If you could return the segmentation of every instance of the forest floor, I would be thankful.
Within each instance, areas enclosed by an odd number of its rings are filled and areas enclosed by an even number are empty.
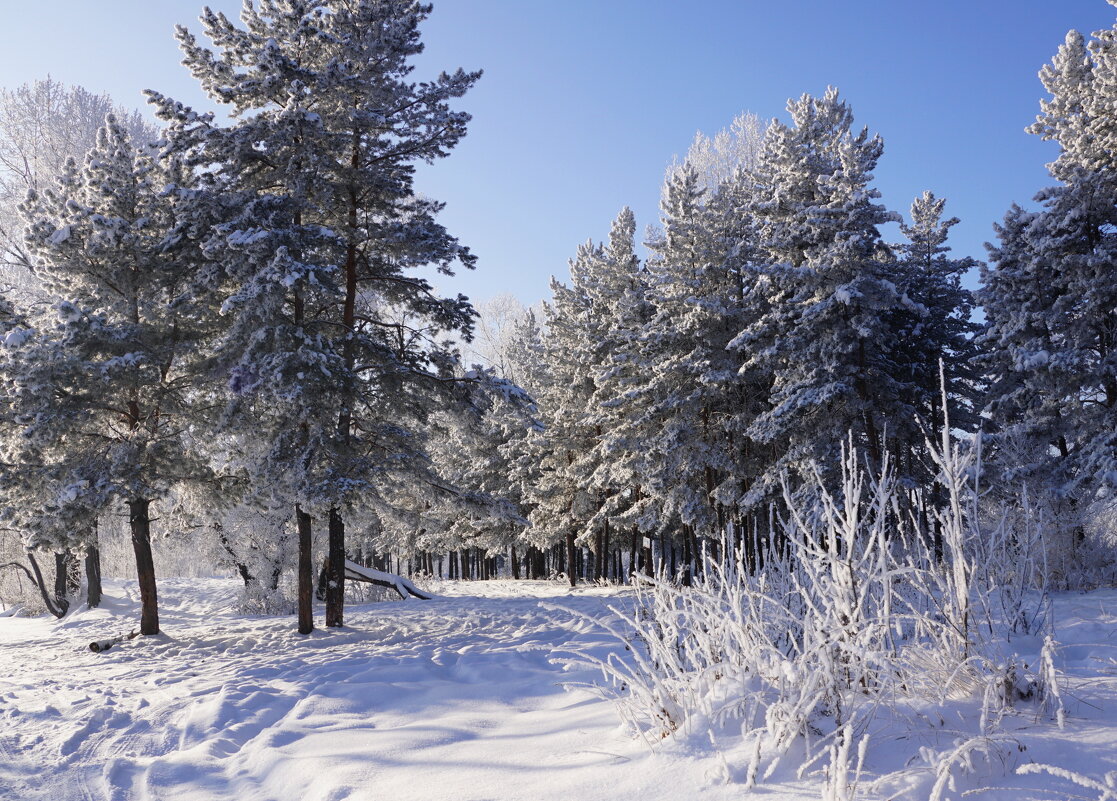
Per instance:
[[[0,798],[14,801],[99,799],[161,801],[352,801],[392,799],[483,801],[739,799],[747,794],[725,762],[735,756],[695,737],[652,746],[624,730],[611,703],[567,683],[594,681],[593,673],[567,670],[555,659],[576,648],[600,656],[624,647],[584,618],[608,614],[608,606],[631,602],[620,588],[567,588],[555,583],[497,581],[439,585],[440,597],[432,601],[355,604],[347,608],[346,628],[298,636],[291,617],[249,617],[238,613],[238,583],[224,579],[164,579],[159,586],[164,634],[123,643],[96,655],[88,642],[129,631],[138,619],[138,594],[132,582],[108,582],[102,609],[74,611],[65,620],[0,618]],[[1063,731],[1028,710],[1009,726],[1013,747],[959,783],[955,797],[975,787],[972,798],[1098,799],[1101,794],[1050,776],[1013,776],[1015,766],[1031,761],[1049,762],[1096,777],[1117,769],[1117,590],[1056,598],[1057,631],[1069,719]],[[760,785],[756,797],[784,801],[820,797],[818,776],[795,780],[793,774]],[[901,781],[866,797],[927,798],[928,780]],[[885,756],[910,737],[883,744]]]

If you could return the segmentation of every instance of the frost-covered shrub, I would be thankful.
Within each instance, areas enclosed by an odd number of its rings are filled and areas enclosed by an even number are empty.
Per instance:
[[[634,608],[603,624],[627,645],[626,653],[599,658],[583,654],[573,661],[596,666],[607,682],[598,690],[615,701],[623,717],[650,742],[672,736],[712,738],[739,731],[740,777],[748,786],[771,776],[791,750],[800,776],[821,769],[830,798],[849,798],[861,772],[869,729],[883,718],[926,719],[929,710],[968,702],[980,712],[973,731],[946,745],[958,759],[925,761],[941,791],[975,754],[988,754],[998,740],[998,724],[1016,705],[1034,704],[1061,721],[1062,714],[1040,566],[1028,560],[1042,557],[1042,529],[1015,530],[1002,523],[990,530],[982,526],[979,453],[966,452],[947,439],[934,454],[939,472],[938,503],[928,511],[931,525],[920,528],[910,509],[928,507],[905,496],[886,467],[880,477],[865,476],[848,450],[841,466],[841,490],[831,494],[818,470],[813,502],[796,501],[785,491],[786,512],[774,520],[779,545],[763,554],[762,569],[752,570],[742,556],[707,562],[693,587],[680,587],[664,576],[647,580],[638,590]],[[1046,635],[1041,664],[1026,667],[999,643],[1018,632]]]
[[[245,614],[254,615],[285,615],[294,614],[297,610],[297,603],[289,587],[283,584],[273,589],[265,586],[256,581],[252,581],[245,585],[242,598],[241,609]]]

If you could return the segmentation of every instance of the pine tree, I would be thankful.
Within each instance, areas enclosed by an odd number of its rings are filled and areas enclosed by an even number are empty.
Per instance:
[[[896,361],[904,384],[908,387],[914,414],[912,420],[894,419],[890,421],[890,434],[898,440],[907,442],[907,456],[922,451],[925,434],[914,422],[919,419],[931,434],[931,442],[940,441],[938,431],[944,419],[941,401],[944,381],[949,407],[947,411],[951,428],[972,433],[978,426],[980,374],[975,366],[978,352],[973,338],[978,327],[970,320],[974,305],[972,294],[961,285],[962,277],[979,263],[971,258],[951,259],[946,254],[951,250],[946,244],[950,229],[960,221],[955,217],[943,219],[945,201],[925,191],[911,206],[910,223],[899,225],[907,241],[896,246],[903,307],[894,314],[891,324],[899,341]],[[929,478],[924,470],[910,464],[899,466],[909,477],[923,484]]]
[[[897,362],[896,340],[888,325],[889,315],[902,307],[893,255],[882,242],[879,226],[900,218],[875,202],[880,193],[871,187],[872,172],[884,148],[881,138],[851,131],[852,112],[832,88],[821,98],[805,96],[788,104],[792,127],[776,122],[770,127],[753,179],[757,183],[755,208],[761,277],[758,290],[764,293],[763,313],[747,325],[731,344],[742,352],[744,369],[771,377],[772,386],[766,407],[749,426],[749,435],[776,455],[754,488],[754,494],[777,486],[782,472],[812,463],[837,466],[842,445],[852,431],[857,447],[877,466],[888,448],[883,438],[890,421],[911,417]]]
[[[564,544],[567,563],[567,578],[573,587],[577,579],[573,564],[578,543],[590,534],[589,523],[600,507],[600,500],[588,483],[597,466],[594,457],[598,433],[590,417],[593,407],[596,342],[591,339],[593,308],[586,286],[603,259],[602,247],[588,241],[579,247],[575,258],[570,261],[570,286],[551,278],[552,302],[545,306],[546,329],[543,338],[543,354],[547,369],[547,383],[536,390],[542,429],[529,440],[537,468],[536,480],[529,494],[531,527],[538,546],[557,541]]]
[[[1028,441],[1039,446],[1016,450],[1032,454],[1033,463],[1005,467],[1015,474],[1041,476],[1064,497],[1088,498],[1093,492],[1117,485],[1117,405],[1117,289],[1110,274],[1117,255],[1117,182],[1113,157],[1117,123],[1111,100],[1117,90],[1117,28],[1095,33],[1088,45],[1079,32],[1071,31],[1052,62],[1039,75],[1051,98],[1041,103],[1042,112],[1028,131],[1060,145],[1060,155],[1048,168],[1059,184],[1036,195],[1041,210],[1030,214],[1014,206],[998,231],[999,245],[990,249],[992,265],[983,272],[981,294],[988,322],[983,336],[991,351],[992,381],[988,406],[1003,439]]]
[[[258,409],[269,408],[260,457],[244,465],[254,485],[266,484],[278,473],[296,505],[304,557],[308,558],[310,513],[329,519],[329,562],[326,625],[343,624],[345,511],[359,501],[376,506],[392,494],[391,484],[427,470],[418,431],[433,408],[446,401],[441,387],[452,380],[452,360],[439,339],[446,333],[470,334],[473,312],[465,297],[441,298],[415,270],[429,264],[448,274],[456,261],[472,268],[475,258],[434,220],[442,206],[413,192],[414,162],[443,158],[464,134],[469,115],[451,110],[448,102],[464,94],[480,75],[459,70],[424,83],[410,83],[411,59],[422,51],[418,29],[431,7],[407,0],[310,2],[306,0],[269,0],[244,6],[241,28],[223,15],[205,10],[201,23],[216,50],[205,48],[184,28],[177,33],[186,64],[212,99],[229,106],[237,121],[226,129],[161,96],[152,95],[180,148],[189,149],[216,196],[233,191],[257,196],[241,215],[216,228],[212,254],[241,254],[239,259],[221,259],[230,326],[220,349],[235,401],[227,419],[243,429]],[[299,629],[308,630],[307,598]],[[247,212],[264,209],[263,220]]]
[[[642,332],[643,347],[652,355],[652,367],[639,390],[638,410],[644,417],[644,485],[662,504],[660,525],[676,521],[685,527],[684,551],[695,533],[718,541],[728,521],[725,499],[718,488],[736,472],[736,447],[729,442],[726,427],[735,409],[731,408],[739,378],[740,358],[726,347],[741,326],[742,284],[733,258],[737,243],[721,235],[723,224],[732,223],[719,203],[708,201],[696,171],[686,163],[668,177],[662,197],[663,236],[648,243],[652,254],[647,264],[648,298],[653,310]]]
[[[11,416],[20,431],[10,441],[9,462],[26,467],[43,505],[36,516],[40,522],[54,510],[75,509],[94,514],[112,498],[128,505],[142,601],[141,634],[159,633],[158,611],[150,532],[150,505],[183,478],[205,476],[207,467],[191,457],[183,440],[195,418],[194,396],[201,390],[195,370],[199,332],[193,315],[197,306],[189,291],[190,239],[177,227],[176,208],[186,174],[175,162],[162,162],[135,150],[124,128],[110,115],[81,171],[71,160],[54,188],[30,197],[23,210],[28,222],[27,247],[45,291],[59,300],[16,339],[9,335],[4,375]],[[32,526],[39,538],[58,530]],[[54,547],[70,543],[42,541]]]
[[[80,86],[67,86],[49,77],[9,89],[0,88],[0,269],[0,273],[26,292],[35,286],[29,273],[31,263],[22,241],[23,222],[17,208],[29,190],[43,191],[71,158],[80,163],[89,149],[95,144],[97,133],[108,114],[113,114],[135,143],[145,144],[158,138],[158,133],[139,113],[116,105],[107,94],[96,95]]]
[[[594,461],[597,466],[589,481],[601,499],[597,526],[602,536],[602,551],[607,551],[609,544],[624,545],[619,535],[627,528],[632,539],[631,554],[641,549],[634,547],[642,532],[659,530],[659,505],[645,487],[648,465],[646,418],[639,403],[639,390],[652,367],[652,354],[645,346],[643,337],[653,309],[648,298],[648,273],[635,253],[635,216],[626,206],[614,221],[603,254],[602,267],[586,286],[594,307],[599,354],[595,360],[594,393],[591,401],[589,420],[600,433],[596,440]]]

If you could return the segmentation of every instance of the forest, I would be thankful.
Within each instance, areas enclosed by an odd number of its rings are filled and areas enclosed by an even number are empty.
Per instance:
[[[1019,712],[1053,729],[1066,723],[1053,597],[1113,587],[1117,571],[1117,287],[1117,28],[1068,36],[1040,74],[1044,95],[1029,133],[1058,146],[1048,185],[1029,206],[1007,208],[982,259],[952,252],[950,202],[926,190],[900,211],[884,206],[873,175],[886,150],[836,88],[791,99],[781,119],[744,113],[667,166],[658,218],[641,238],[632,210],[620,208],[606,240],[580,243],[546,302],[530,310],[510,296],[477,303],[439,291],[439,277],[485,266],[439,219],[442,203],[415,190],[415,168],[445,159],[468,132],[468,94],[483,75],[458,69],[421,82],[411,77],[429,7],[404,0],[259,0],[235,20],[205,9],[200,32],[177,29],[185,66],[226,118],[148,91],[156,122],[107,96],[49,78],[0,91],[0,617],[68,616],[100,606],[108,577],[136,582],[140,640],[160,634],[163,578],[226,576],[237,581],[236,613],[264,616],[306,637],[349,626],[348,609],[380,596],[362,578],[419,598],[488,579],[621,593],[612,615],[577,611],[627,652],[575,652],[568,664],[590,672],[633,732],[654,742],[738,728],[724,780],[751,788],[773,776],[788,752],[803,772],[820,766],[823,798],[860,798],[873,720],[929,719],[931,706],[971,699],[967,733],[927,759],[928,778],[909,797],[953,798],[955,778],[1012,741],[1002,721]],[[1107,798],[1117,798],[1114,782],[1038,766]]]

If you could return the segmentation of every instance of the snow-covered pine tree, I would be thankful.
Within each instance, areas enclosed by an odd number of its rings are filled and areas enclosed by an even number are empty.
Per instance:
[[[54,188],[30,196],[22,209],[28,222],[26,244],[38,279],[56,303],[18,336],[8,335],[3,377],[17,436],[11,438],[8,462],[23,466],[54,492],[39,491],[48,512],[52,503],[88,510],[91,516],[110,499],[124,501],[128,507],[142,602],[141,634],[159,633],[159,623],[150,531],[150,505],[178,481],[207,472],[186,450],[182,439],[195,420],[194,398],[201,390],[194,368],[198,331],[192,315],[197,308],[188,292],[190,239],[176,225],[176,207],[186,175],[175,162],[161,162],[135,149],[123,127],[110,115],[81,171],[71,160]],[[49,537],[57,528],[37,528],[39,537]],[[71,543],[39,543],[53,547]]]
[[[960,221],[955,217],[943,219],[945,201],[926,191],[911,204],[910,222],[899,226],[907,241],[894,246],[899,258],[899,287],[904,307],[894,313],[891,325],[898,339],[896,363],[919,419],[927,428],[932,442],[939,442],[944,417],[941,400],[945,387],[950,425],[954,429],[971,432],[978,426],[980,374],[976,365],[977,350],[974,337],[978,326],[970,320],[974,304],[972,294],[961,285],[962,277],[979,263],[973,258],[950,258],[947,243],[950,228]],[[889,437],[909,444],[896,452],[901,474],[923,485],[928,485],[930,462],[914,462],[924,445],[925,435],[913,420],[893,419],[889,421]]]
[[[358,502],[378,505],[392,495],[385,487],[427,470],[418,431],[431,411],[447,399],[441,389],[452,361],[438,339],[445,333],[469,334],[473,312],[465,297],[443,298],[415,270],[429,264],[448,274],[456,261],[471,267],[475,258],[434,220],[441,205],[413,192],[414,163],[444,157],[465,133],[469,114],[451,110],[448,102],[464,94],[480,75],[459,70],[422,83],[410,82],[411,60],[422,50],[418,29],[431,7],[409,0],[265,0],[244,5],[240,25],[207,9],[200,19],[214,49],[206,48],[184,28],[177,32],[185,63],[213,100],[229,106],[237,122],[224,128],[157,94],[151,95],[182,146],[190,148],[218,194],[232,190],[282,198],[287,222],[280,227],[274,217],[263,224],[246,214],[219,228],[213,250],[248,248],[243,258],[228,265],[226,310],[232,322],[222,346],[231,387],[246,409],[273,408],[268,424],[254,432],[265,444],[249,473],[255,484],[286,475],[298,490],[292,494],[307,553],[311,512],[329,517],[329,565],[326,625],[342,625],[344,589],[344,510]],[[248,427],[252,414],[235,418]],[[300,616],[300,631],[310,624]]]
[[[517,563],[516,543],[528,523],[522,512],[523,487],[516,477],[511,463],[523,448],[523,441],[539,426],[534,418],[534,403],[520,388],[491,369],[473,368],[458,389],[459,403],[451,405],[434,417],[430,451],[439,473],[451,489],[436,503],[427,503],[427,516],[439,525],[428,526],[419,544],[423,551],[477,548],[489,556],[508,551],[513,566]],[[518,567],[513,567],[513,577],[519,578]]]
[[[96,555],[95,541],[90,533],[91,521],[95,521],[102,499],[90,490],[90,478],[96,479],[97,471],[84,469],[93,466],[79,462],[59,465],[27,460],[22,443],[22,427],[17,420],[18,406],[9,392],[0,395],[0,453],[0,532],[7,537],[14,537],[25,552],[28,565],[14,561],[3,566],[10,570],[23,571],[37,588],[48,611],[60,618],[68,611],[73,588],[67,579],[71,576],[72,549],[89,548],[91,557]],[[26,315],[0,294],[0,376],[19,362],[12,357],[34,332]],[[35,554],[46,550],[55,550],[55,579],[53,591],[49,586]],[[90,607],[99,603],[99,572],[90,574]]]
[[[159,133],[136,111],[117,106],[107,94],[95,94],[79,86],[67,86],[49,76],[12,89],[0,88],[0,276],[26,290],[31,289],[30,262],[22,241],[23,222],[17,208],[29,190],[40,191],[51,183],[70,157],[80,162],[95,143],[98,130],[109,113],[113,114],[135,142],[145,144],[156,139]]]
[[[1004,478],[1010,481],[1025,477],[1036,477],[1054,487],[1070,486],[1070,475],[1062,472],[1069,467],[1070,444],[1073,440],[1073,419],[1054,372],[1040,369],[1057,349],[1045,312],[1051,277],[1031,246],[1027,232],[1036,215],[1014,204],[995,228],[999,244],[989,247],[990,263],[981,270],[982,287],[978,294],[987,321],[980,337],[985,350],[982,367],[988,383],[985,401],[997,440],[1023,439],[1017,455],[1029,451],[1034,458],[1027,463],[999,464]],[[1059,454],[1059,460],[1053,460],[1047,450],[1053,446]],[[1028,447],[1028,441],[1041,447]]]
[[[528,309],[520,320],[512,326],[502,361],[504,365],[504,377],[523,389],[530,397],[536,398],[542,395],[549,380],[544,354],[543,333],[534,309]]]
[[[107,114],[113,113],[135,142],[146,143],[156,140],[159,132],[136,111],[117,106],[107,94],[95,94],[79,86],[67,86],[49,76],[11,89],[0,88],[0,282],[11,287],[11,299],[22,309],[44,301],[43,290],[31,271],[32,259],[23,242],[23,221],[18,208],[29,190],[40,191],[51,184],[71,157],[80,163],[95,143],[98,129],[103,125]],[[96,544],[89,541],[89,521],[84,519],[68,530],[79,535],[70,540],[86,550],[87,599],[92,607],[100,602],[99,562]],[[35,524],[35,528],[49,525],[65,516],[53,512]],[[74,560],[72,554],[65,550],[60,557],[68,563]],[[85,518],[85,511],[78,511],[77,518]],[[54,604],[55,610],[61,610],[62,604]]]
[[[546,320],[543,345],[548,381],[538,389],[536,397],[542,429],[528,439],[538,471],[529,492],[531,536],[538,547],[558,542],[564,543],[567,577],[572,586],[576,583],[575,559],[579,542],[591,534],[588,524],[600,507],[600,500],[588,481],[596,470],[595,447],[599,433],[591,418],[595,386],[593,381],[597,343],[591,339],[593,307],[585,286],[604,259],[602,247],[588,241],[578,247],[576,257],[570,261],[570,285],[565,285],[551,278],[552,301],[544,306]]]
[[[654,310],[642,333],[643,346],[651,356],[650,370],[644,375],[644,385],[632,396],[643,418],[644,438],[640,451],[646,455],[642,477],[645,490],[660,502],[661,525],[674,522],[684,527],[684,554],[690,550],[695,535],[719,540],[727,522],[725,506],[717,499],[717,488],[735,472],[734,453],[724,433],[732,390],[729,385],[737,381],[740,358],[725,347],[740,329],[741,285],[728,257],[735,244],[718,236],[721,221],[716,204],[706,202],[697,171],[686,164],[668,176],[661,205],[663,237],[648,243],[652,254],[647,263],[649,300]]]
[[[879,226],[900,218],[876,202],[879,192],[871,187],[872,171],[884,148],[880,137],[851,131],[853,113],[832,87],[821,97],[804,96],[788,103],[792,126],[776,122],[770,127],[753,178],[757,183],[755,208],[765,311],[747,324],[731,345],[742,352],[744,369],[771,376],[772,390],[767,406],[749,426],[749,436],[769,447],[775,456],[750,493],[754,498],[778,485],[780,473],[814,463],[837,466],[842,445],[852,431],[858,448],[879,466],[887,446],[883,437],[892,420],[908,419],[915,413],[897,365],[896,339],[888,324],[890,314],[902,306],[894,257],[881,241]]]
[[[590,481],[603,501],[597,515],[602,538],[602,551],[608,551],[612,539],[614,548],[628,551],[631,557],[643,553],[641,531],[653,532],[659,529],[659,505],[643,487],[648,455],[643,448],[646,441],[645,417],[633,393],[638,391],[651,367],[651,355],[642,339],[653,309],[648,300],[647,274],[635,252],[636,217],[626,206],[614,221],[603,252],[604,266],[587,284],[587,291],[597,309],[596,322],[600,353],[595,364],[595,389],[591,404],[590,422],[601,432],[595,444],[597,468]],[[632,540],[627,543],[619,536],[623,529]],[[638,568],[633,559],[630,570]]]
[[[1041,113],[1028,131],[1058,144],[1061,152],[1048,170],[1059,183],[1035,196],[1042,209],[1032,214],[1014,206],[998,231],[999,245],[990,248],[992,265],[983,272],[980,298],[987,312],[984,339],[993,353],[989,409],[1004,438],[1025,439],[1043,447],[1021,451],[1049,455],[1030,465],[1007,466],[1016,473],[1039,475],[1063,497],[1084,499],[1117,485],[1117,322],[1117,286],[1112,275],[1117,256],[1117,180],[1116,176],[1117,118],[1112,101],[1117,95],[1117,30],[1097,31],[1088,44],[1079,32],[1071,31],[1051,63],[1040,72],[1040,79],[1051,97],[1041,103]]]
[[[516,485],[521,513],[529,520],[534,507],[532,501],[534,487],[540,475],[533,439],[541,430],[539,400],[544,397],[551,383],[549,367],[546,361],[543,334],[534,311],[529,309],[522,320],[515,324],[510,334],[504,360],[506,375],[513,383],[522,388],[533,403],[535,424],[522,435],[512,438],[502,448],[509,467],[508,480]],[[539,534],[529,526],[521,534],[518,540],[526,554],[527,578],[540,578],[545,575],[544,554],[539,548],[546,541],[537,541],[534,535]]]

